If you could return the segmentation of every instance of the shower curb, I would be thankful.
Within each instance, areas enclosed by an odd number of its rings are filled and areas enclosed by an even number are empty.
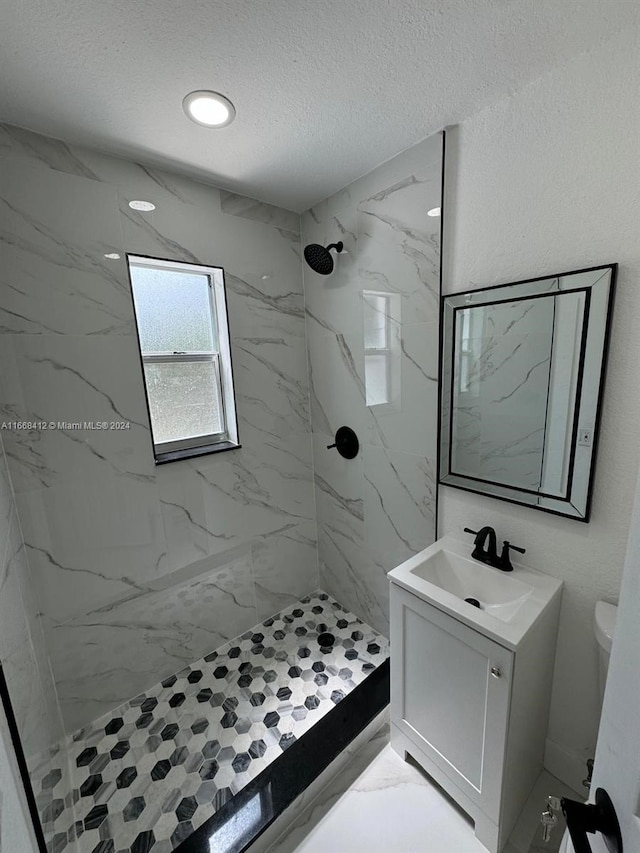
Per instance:
[[[251,853],[251,847],[296,800],[375,719],[388,706],[390,694],[390,664],[387,658],[369,676],[270,765],[175,849],[173,853],[210,853],[214,850],[220,853]],[[245,832],[239,830],[257,807],[260,814]],[[269,841],[275,841],[287,827],[283,826]]]

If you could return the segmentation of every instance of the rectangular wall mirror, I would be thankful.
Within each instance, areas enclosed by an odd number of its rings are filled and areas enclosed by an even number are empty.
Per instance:
[[[445,296],[442,300],[442,321],[440,483],[588,522],[616,268],[613,264]]]

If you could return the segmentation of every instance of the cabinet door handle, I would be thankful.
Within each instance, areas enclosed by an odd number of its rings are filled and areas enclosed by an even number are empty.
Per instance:
[[[502,677],[502,673],[500,668],[496,666],[492,666],[490,671],[492,676],[495,678],[500,678]]]

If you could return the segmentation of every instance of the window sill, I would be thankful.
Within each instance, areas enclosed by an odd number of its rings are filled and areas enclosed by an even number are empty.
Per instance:
[[[232,450],[239,449],[242,444],[226,441],[197,447],[158,453],[155,457],[155,464],[159,465],[191,458]]]

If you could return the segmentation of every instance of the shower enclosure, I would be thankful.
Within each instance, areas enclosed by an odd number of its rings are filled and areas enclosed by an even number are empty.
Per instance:
[[[300,216],[192,181],[5,125],[0,127],[1,208],[0,365],[0,658],[48,850],[87,853],[190,851],[202,831],[216,832],[240,805],[255,817],[255,833],[283,807],[282,780],[296,777],[303,788],[320,764],[314,738],[342,749],[342,729],[355,735],[384,704],[388,622],[387,570],[434,539],[440,221],[425,214],[440,204],[442,137],[426,140]],[[155,465],[126,262],[127,254],[224,269],[239,446],[227,452]],[[343,424],[351,425],[361,441],[357,457],[347,460],[326,447]],[[334,270],[328,275],[304,264],[302,246],[325,247]],[[153,212],[131,210],[132,198],[153,201]],[[244,849],[249,836],[228,840],[227,849]]]

